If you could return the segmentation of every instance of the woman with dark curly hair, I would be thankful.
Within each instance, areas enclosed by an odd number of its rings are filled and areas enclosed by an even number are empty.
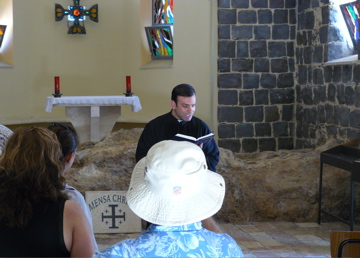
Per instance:
[[[64,167],[60,145],[55,134],[46,128],[28,127],[15,130],[13,135],[9,138],[0,161],[0,257],[27,257],[31,256],[42,257],[91,257],[95,250],[91,235],[91,231],[83,212],[78,204],[68,199],[67,195],[63,193],[65,186],[65,179],[62,175]]]

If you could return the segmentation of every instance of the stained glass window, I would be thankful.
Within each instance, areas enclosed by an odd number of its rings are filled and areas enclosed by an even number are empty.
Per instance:
[[[150,50],[152,59],[172,59],[173,55],[173,40],[171,28],[170,26],[154,26],[150,27],[145,27],[146,32]]]
[[[147,38],[152,60],[163,59],[173,60],[173,35],[174,13],[174,8],[173,4],[174,0],[152,0],[152,26],[148,27],[145,27],[145,30]]]
[[[349,3],[340,5],[340,9],[343,15],[346,24],[355,49],[357,49],[357,43],[359,39],[359,20],[360,6],[357,1],[354,1]]]
[[[153,25],[163,25],[167,24],[168,25],[172,25],[174,22],[174,17],[173,12],[174,14],[173,0],[153,0],[153,8],[152,6],[153,12],[153,22],[152,20]]]

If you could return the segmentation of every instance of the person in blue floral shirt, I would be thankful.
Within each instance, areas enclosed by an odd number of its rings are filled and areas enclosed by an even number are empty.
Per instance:
[[[143,219],[153,224],[136,239],[128,239],[117,243],[100,252],[96,253],[93,257],[214,257],[243,257],[242,251],[233,238],[226,234],[210,231],[202,227],[201,221],[215,214],[221,208],[225,193],[225,181],[221,175],[208,170],[204,153],[197,145],[189,142],[182,141],[164,140],[151,147],[146,157],[142,158],[136,165],[133,171],[127,197],[128,204],[134,213]]]

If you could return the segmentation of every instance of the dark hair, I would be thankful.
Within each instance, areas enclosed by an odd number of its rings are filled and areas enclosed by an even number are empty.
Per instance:
[[[68,155],[74,152],[75,152],[79,142],[77,133],[73,126],[65,123],[52,123],[52,124],[48,126],[48,129],[54,132],[56,135],[60,143],[62,149],[62,153],[64,158]]]
[[[61,160],[62,155],[60,145],[55,134],[45,128],[33,127],[17,128],[5,145],[4,153],[0,161],[0,220],[4,221],[11,227],[24,227],[33,216],[33,205],[37,203],[41,203],[47,200],[53,201],[60,197],[67,198],[67,195],[62,193],[65,188],[65,179],[62,175],[64,168],[64,164]]]
[[[187,84],[180,84],[173,88],[171,95],[171,100],[173,100],[176,104],[177,102],[177,97],[180,96],[187,97],[191,97],[196,94],[195,90],[191,85]]]

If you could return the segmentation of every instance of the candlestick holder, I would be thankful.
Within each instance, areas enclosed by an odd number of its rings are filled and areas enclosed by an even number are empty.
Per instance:
[[[127,97],[132,97],[134,93],[132,92],[128,92],[123,94]]]
[[[62,94],[59,92],[55,92],[55,94],[51,94],[55,97],[61,97]]]

